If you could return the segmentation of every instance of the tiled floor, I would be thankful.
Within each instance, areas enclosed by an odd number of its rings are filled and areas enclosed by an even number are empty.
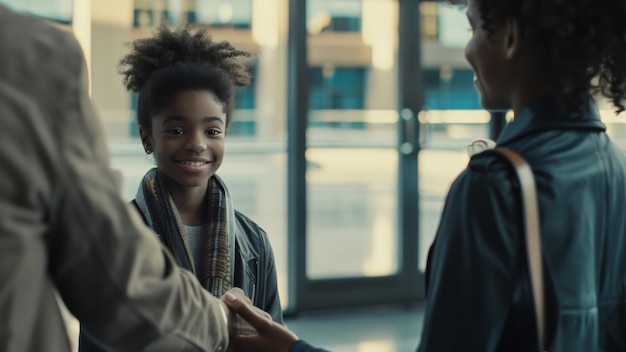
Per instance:
[[[324,348],[333,352],[411,352],[416,350],[422,328],[423,312],[423,305],[416,305],[411,307],[393,307],[371,308],[359,310],[311,313],[292,318],[286,318],[286,325],[302,339],[318,347]]]

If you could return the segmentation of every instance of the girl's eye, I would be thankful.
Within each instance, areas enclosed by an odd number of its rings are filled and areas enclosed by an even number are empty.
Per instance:
[[[215,129],[211,129],[206,131],[207,134],[213,136],[219,135],[222,132],[219,130]]]
[[[170,134],[174,134],[176,135],[183,134],[183,130],[180,128],[173,128],[166,131],[168,132],[166,133]]]

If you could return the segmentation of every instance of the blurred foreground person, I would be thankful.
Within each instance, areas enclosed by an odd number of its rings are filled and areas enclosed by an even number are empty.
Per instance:
[[[475,73],[475,82],[484,108],[492,110],[513,110],[515,119],[507,125],[496,145],[516,150],[532,167],[537,186],[549,325],[547,350],[563,352],[626,351],[626,161],[623,151],[609,140],[592,95],[609,100],[618,112],[623,111],[626,91],[626,1],[620,0],[468,0],[466,13],[474,34],[464,52]],[[435,241],[430,251],[426,276],[427,294],[424,325],[419,352],[462,351],[537,351],[538,339],[526,260],[521,202],[513,171],[498,153],[486,151],[472,157],[468,167],[451,186]],[[286,330],[245,312],[251,308],[239,301],[231,306],[254,321],[261,335],[235,339],[234,344],[248,346],[249,351],[288,351],[313,351]],[[253,349],[253,343],[266,342],[267,349]]]
[[[198,350],[205,351],[224,351],[229,343],[227,313],[221,302],[204,289],[190,272],[181,270],[138,215],[120,196],[113,172],[109,169],[108,152],[88,96],[85,64],[80,47],[71,34],[34,17],[18,14],[0,5],[0,119],[2,123],[0,143],[0,295],[0,352],[69,352],[70,344],[57,300],[62,300],[72,313],[91,334],[114,350],[125,351],[153,350],[166,351]]]

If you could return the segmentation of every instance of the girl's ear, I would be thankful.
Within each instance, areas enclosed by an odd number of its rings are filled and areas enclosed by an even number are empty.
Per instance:
[[[144,149],[147,154],[151,154],[153,152],[152,139],[150,133],[144,127],[140,125],[139,128],[139,132]]]
[[[507,20],[505,26],[505,34],[504,38],[505,52],[505,57],[508,59],[512,59],[516,57],[520,53],[522,48],[523,32],[520,20],[510,15]]]

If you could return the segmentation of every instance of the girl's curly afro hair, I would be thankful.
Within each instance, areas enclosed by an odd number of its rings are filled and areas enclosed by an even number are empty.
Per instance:
[[[130,91],[138,93],[137,119],[139,125],[151,131],[151,118],[168,105],[175,94],[183,90],[191,89],[208,90],[212,91],[223,105],[227,117],[226,126],[231,122],[234,103],[235,89],[250,85],[251,76],[241,58],[253,56],[249,52],[235,49],[228,41],[214,42],[205,30],[199,30],[194,33],[189,25],[171,27],[164,21],[156,30],[152,37],[136,40],[131,43],[131,50],[120,62],[120,72],[124,78],[124,85]]]
[[[579,111],[587,101],[590,93],[594,95],[600,94],[610,100],[619,113],[625,109],[624,102],[626,98],[626,12],[626,1],[622,0],[473,0],[477,2],[485,30],[493,32],[495,27],[509,16],[514,16],[520,20],[527,34],[527,40],[544,54],[557,87],[562,107]],[[456,4],[467,2],[462,0],[449,0]]]

